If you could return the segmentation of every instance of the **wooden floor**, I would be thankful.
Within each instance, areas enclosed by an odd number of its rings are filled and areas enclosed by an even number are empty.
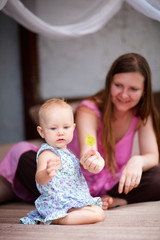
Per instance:
[[[19,223],[19,218],[25,216],[30,210],[35,209],[33,205],[22,202],[18,202],[0,205],[0,239],[7,240],[42,240],[40,239],[48,240],[52,239],[61,240],[82,240],[86,240],[90,239],[95,240],[103,239],[110,240],[120,240],[118,239],[127,240],[160,240],[160,201],[156,202],[153,202],[134,204],[116,208],[106,211],[106,217],[104,222],[89,225],[73,226],[43,225],[24,225]]]

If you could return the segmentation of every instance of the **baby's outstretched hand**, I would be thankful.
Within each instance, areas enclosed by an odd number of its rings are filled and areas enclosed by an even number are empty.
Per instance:
[[[97,173],[101,171],[103,169],[104,165],[104,160],[101,156],[95,149],[92,148],[84,154],[80,159],[80,163],[83,167],[86,170],[92,173]]]
[[[59,159],[49,159],[47,162],[46,170],[49,177],[52,177],[56,175],[56,168],[58,160]]]

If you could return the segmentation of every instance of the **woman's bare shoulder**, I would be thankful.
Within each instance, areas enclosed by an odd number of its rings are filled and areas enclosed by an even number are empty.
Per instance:
[[[76,118],[78,118],[85,117],[85,116],[89,118],[90,117],[92,117],[93,119],[93,117],[97,119],[98,118],[96,112],[94,110],[87,106],[83,105],[79,107],[76,114]]]

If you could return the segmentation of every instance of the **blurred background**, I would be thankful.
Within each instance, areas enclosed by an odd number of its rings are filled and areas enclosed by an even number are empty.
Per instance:
[[[153,88],[154,92],[160,92],[160,22],[147,17],[137,11],[128,4],[125,1],[118,12],[98,31],[94,33],[76,38],[60,39],[51,39],[47,37],[33,33],[20,25],[12,18],[8,16],[2,11],[0,13],[0,102],[1,106],[0,111],[0,144],[2,144],[19,141],[36,137],[32,130],[35,127],[29,115],[29,110],[31,106],[53,97],[63,97],[67,99],[77,99],[85,97],[95,93],[104,86],[105,77],[110,66],[115,59],[120,55],[129,52],[136,52],[143,55],[148,61],[151,67],[153,80]],[[89,0],[45,0],[22,0],[23,4],[34,13],[47,23],[58,26],[69,24],[74,21],[78,22],[80,13],[87,14],[87,9],[93,1]]]

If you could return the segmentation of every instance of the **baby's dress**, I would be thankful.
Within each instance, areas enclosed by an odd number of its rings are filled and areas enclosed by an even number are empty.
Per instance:
[[[85,179],[82,174],[79,164],[79,161],[69,149],[69,153],[57,148],[49,146],[47,143],[43,143],[37,154],[37,160],[40,153],[45,150],[50,150],[57,154],[60,158],[62,163],[62,168],[56,170],[56,175],[48,183],[44,185],[40,185],[36,182],[38,190],[41,194],[35,202],[36,209],[28,214],[28,217],[24,217],[20,219],[20,222],[24,224],[37,224],[39,221],[45,224],[51,224],[52,220],[53,220],[67,216],[67,211],[72,208],[78,208],[83,207],[89,205],[97,205],[102,207],[102,203],[101,198],[97,197],[92,197],[89,192],[88,186]]]

